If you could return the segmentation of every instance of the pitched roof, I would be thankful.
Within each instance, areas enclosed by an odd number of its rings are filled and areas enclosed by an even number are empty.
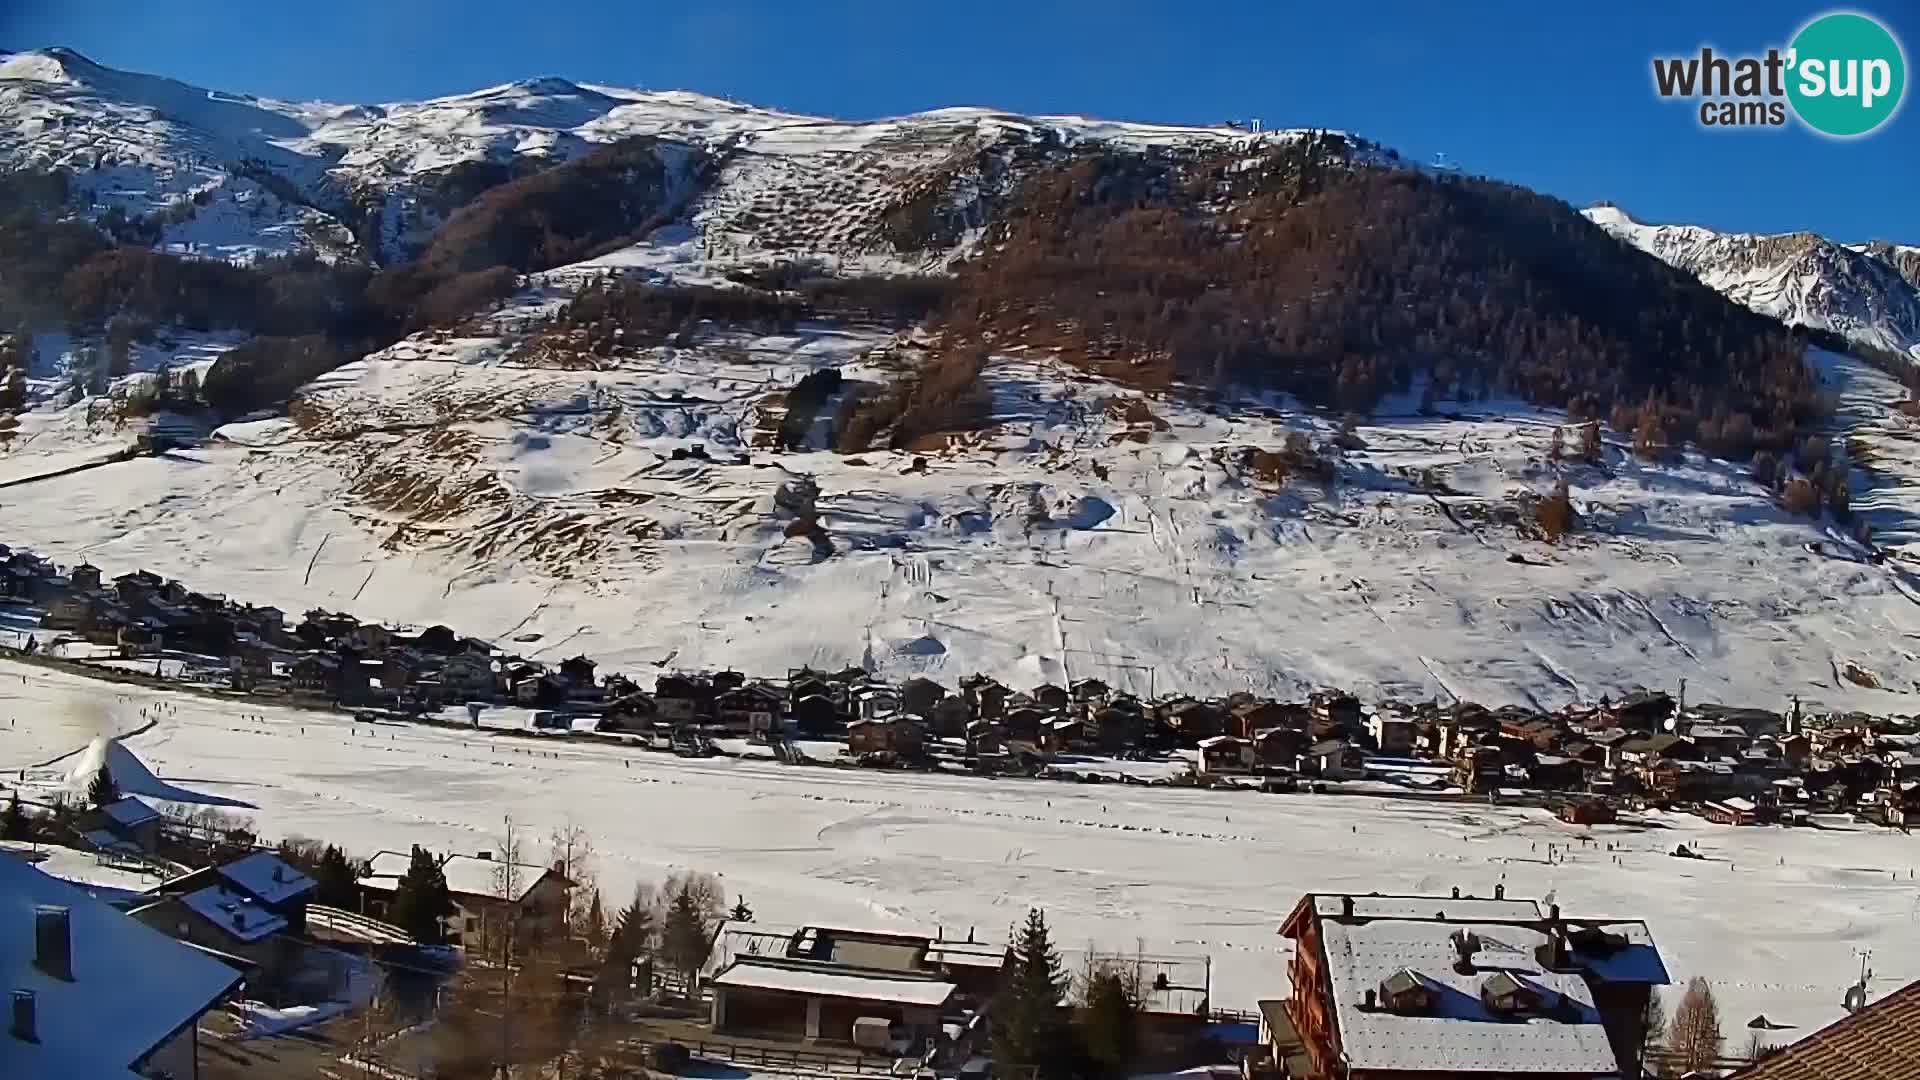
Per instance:
[[[272,851],[256,851],[240,859],[217,868],[217,873],[229,882],[267,904],[278,905],[316,888],[317,882],[289,864]]]
[[[1441,897],[1413,895],[1352,894],[1353,915],[1358,918],[1398,918],[1425,919],[1443,916],[1453,921],[1493,921],[1538,920],[1543,913],[1537,901],[1526,899],[1471,897]],[[1345,895],[1336,893],[1312,893],[1304,896],[1295,911],[1309,907],[1320,916],[1339,916],[1343,914]],[[1292,925],[1293,915],[1286,922]]]
[[[245,894],[222,885],[214,885],[180,897],[181,903],[226,935],[242,942],[255,942],[287,928],[288,921]]]
[[[1903,1080],[1920,1075],[1920,981],[1916,981],[1789,1046],[1780,1053],[1734,1074],[1730,1080]]]
[[[36,1044],[0,1034],[0,1075],[13,1080],[65,1080],[72,1077],[132,1078],[131,1067],[237,986],[242,974],[203,951],[173,939],[20,860],[0,854],[0,980],[7,988],[33,991],[39,1040]],[[35,912],[38,905],[57,905],[69,911],[72,981],[49,976],[35,966]]]
[[[159,812],[136,796],[127,795],[101,807],[101,812],[117,824],[124,828],[134,828],[160,818]]]
[[[711,981],[714,986],[919,1006],[943,1006],[957,988],[953,983],[931,978],[917,978],[894,972],[865,972],[859,969],[783,961],[764,957],[741,957]]]
[[[1576,921],[1570,925],[1571,960],[1597,980],[1612,983],[1636,983],[1664,985],[1671,981],[1650,931],[1642,920],[1602,922]]]
[[[508,863],[500,860],[457,854],[446,857],[441,867],[451,894],[499,900],[501,879]],[[405,877],[411,862],[411,854],[382,850],[369,861],[369,873],[362,883],[374,888],[392,890]],[[517,873],[517,895],[510,898],[516,902],[522,900],[552,870],[536,864],[512,864]]]
[[[1004,967],[1010,953],[1008,946],[985,943],[936,941],[929,948],[924,958],[926,963],[933,966],[965,967],[997,970]]]
[[[1454,969],[1457,952],[1449,938],[1454,926],[1446,922],[1384,918],[1350,923],[1329,918],[1321,923],[1322,944],[1343,1058],[1351,1068],[1464,1075],[1479,1073],[1518,1073],[1594,1077],[1616,1075],[1619,1067],[1588,986],[1579,975],[1543,970],[1533,954],[1546,938],[1537,931],[1508,924],[1475,927],[1482,947],[1476,961],[1500,971],[1478,970],[1466,975]],[[1432,992],[1431,1006],[1411,1015],[1363,1006],[1364,995],[1398,973],[1411,969]],[[1492,978],[1549,998],[1554,1013],[1517,1019],[1490,1011],[1482,997],[1483,983]]]

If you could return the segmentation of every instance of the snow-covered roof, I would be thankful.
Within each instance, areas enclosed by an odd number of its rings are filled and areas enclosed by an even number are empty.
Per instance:
[[[38,1043],[0,1035],[0,1075],[12,1080],[133,1077],[132,1066],[214,1004],[240,981],[241,973],[205,952],[171,938],[18,859],[0,855],[0,983],[9,989],[33,991]],[[35,917],[37,905],[61,906],[68,910],[72,980],[57,979],[35,967]]]
[[[502,873],[509,864],[503,861],[456,854],[446,858],[441,867],[451,893],[473,897],[500,899]],[[373,856],[369,863],[369,873],[363,883],[377,889],[392,890],[406,874],[412,858],[409,853],[382,851]],[[512,864],[517,873],[515,902],[522,900],[549,870],[545,867],[534,864]]]
[[[1219,735],[1200,740],[1198,744],[1202,749],[1209,749],[1221,747],[1236,747],[1241,745],[1241,740],[1229,735]]]
[[[1007,946],[976,943],[935,942],[928,948],[924,961],[931,965],[937,965],[996,970],[1004,966],[1008,953]]]
[[[92,846],[103,851],[115,851],[131,853],[138,853],[141,849],[134,843],[124,840],[106,829],[84,831],[81,836]]]
[[[844,969],[828,970],[817,967],[768,963],[764,959],[742,957],[712,980],[714,986],[779,992],[917,1006],[939,1006],[945,1004],[957,987],[952,983],[938,980],[862,974]]]
[[[1732,739],[1745,739],[1751,737],[1745,729],[1735,725],[1715,724],[1693,724],[1686,733],[1689,738]]]
[[[136,796],[128,795],[102,806],[101,811],[114,822],[124,828],[137,827],[158,819],[160,815],[158,811]]]
[[[1574,962],[1600,980],[1615,983],[1641,983],[1653,985],[1664,985],[1670,982],[1670,977],[1646,924],[1640,920],[1591,924],[1613,938],[1624,940],[1624,944],[1611,948],[1582,948],[1575,929],[1571,956]]]
[[[316,882],[272,852],[259,851],[217,868],[217,874],[267,904],[278,905],[316,887]]]
[[[1344,1061],[1350,1068],[1457,1074],[1484,1072],[1597,1076],[1615,1074],[1618,1064],[1586,983],[1579,975],[1544,971],[1536,961],[1534,950],[1547,939],[1538,931],[1512,926],[1475,928],[1481,940],[1475,973],[1455,971],[1457,952],[1449,937],[1457,928],[1446,922],[1381,919],[1363,922],[1324,920],[1320,929]],[[1496,975],[1493,969],[1556,996],[1558,1005],[1550,1014],[1511,1018],[1490,1012],[1481,997],[1482,982]],[[1367,993],[1395,973],[1410,968],[1431,991],[1431,1007],[1413,1015],[1362,1007]]]
[[[1361,918],[1409,918],[1430,919],[1441,911],[1450,919],[1467,921],[1478,920],[1498,921],[1539,919],[1542,913],[1536,901],[1526,899],[1460,898],[1438,898],[1430,896],[1401,896],[1353,895],[1353,916]],[[1339,894],[1314,894],[1314,911],[1323,916],[1340,916],[1343,912],[1343,896]]]
[[[287,928],[288,921],[243,892],[220,885],[214,885],[179,897],[183,904],[228,936],[243,942],[257,941]]]

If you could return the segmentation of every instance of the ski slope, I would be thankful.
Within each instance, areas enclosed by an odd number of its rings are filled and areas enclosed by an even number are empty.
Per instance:
[[[124,742],[162,780],[255,803],[264,836],[304,835],[344,844],[359,855],[420,842],[441,851],[499,851],[508,816],[537,856],[551,830],[574,823],[592,834],[599,887],[611,897],[679,868],[713,871],[767,923],[923,928],[997,939],[1033,905],[1043,906],[1063,948],[1211,957],[1215,1005],[1240,1008],[1286,993],[1287,944],[1276,930],[1304,890],[1488,894],[1503,881],[1509,894],[1552,899],[1572,914],[1646,919],[1677,982],[1698,974],[1712,979],[1730,1030],[1759,1012],[1802,1033],[1839,1016],[1842,992],[1860,972],[1854,949],[1874,950],[1875,996],[1920,976],[1910,945],[1920,930],[1920,851],[1910,837],[1844,826],[1796,831],[1715,826],[1687,816],[1664,817],[1654,829],[1566,827],[1541,811],[1351,796],[1289,796],[791,767],[756,761],[681,759],[593,744],[525,740],[417,726],[353,724],[348,718],[138,690],[0,662],[0,713],[20,712],[18,728],[0,728],[0,771],[8,772],[84,746],[104,715],[120,731],[141,726],[140,709],[170,701],[158,724]],[[1705,853],[1705,862],[1666,855],[1679,842]],[[1546,845],[1573,845],[1563,860],[1547,861]]]

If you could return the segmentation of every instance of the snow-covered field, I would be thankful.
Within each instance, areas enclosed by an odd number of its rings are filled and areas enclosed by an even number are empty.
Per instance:
[[[606,746],[512,739],[409,726],[350,724],[343,718],[144,691],[0,663],[0,714],[17,715],[18,727],[0,726],[0,770],[11,772],[79,749],[102,728],[138,728],[142,708],[164,697],[175,706],[154,728],[125,742],[163,780],[255,804],[266,835],[297,833],[343,843],[364,854],[417,842],[452,851],[498,850],[508,814],[526,838],[573,822],[593,835],[601,887],[612,895],[681,867],[714,871],[768,923],[917,927],[998,937],[1032,905],[1044,906],[1063,946],[1212,956],[1216,1005],[1239,1008],[1285,992],[1287,944],[1276,931],[1303,890],[1487,894],[1503,880],[1510,895],[1552,897],[1570,913],[1646,918],[1677,977],[1709,976],[1735,1025],[1758,1013],[1806,1030],[1837,1017],[1843,990],[1859,973],[1855,949],[1873,949],[1877,994],[1920,976],[1911,945],[1920,933],[1920,849],[1912,838],[1878,831],[1734,829],[1674,815],[1653,830],[1569,828],[1538,811],[1350,796],[1291,796],[880,773],[625,753]],[[1664,853],[1682,841],[1706,853],[1708,861],[1677,860]],[[1572,844],[1567,861],[1548,863],[1545,846]]]

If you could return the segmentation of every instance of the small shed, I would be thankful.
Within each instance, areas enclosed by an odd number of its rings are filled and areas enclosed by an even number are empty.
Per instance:
[[[1703,804],[1702,813],[1707,820],[1718,823],[1732,825],[1749,825],[1757,823],[1757,806],[1749,800],[1739,797],[1710,801]]]
[[[1561,803],[1556,812],[1560,820],[1569,824],[1588,825],[1613,823],[1616,819],[1616,815],[1611,804],[1601,799],[1576,799]]]
[[[711,1023],[716,1034],[760,1034],[803,1038],[808,1041],[854,1042],[856,1022],[880,1019],[902,1036],[913,1041],[938,1032],[944,1007],[956,991],[955,984],[937,976],[764,956],[740,956],[714,977]]]

